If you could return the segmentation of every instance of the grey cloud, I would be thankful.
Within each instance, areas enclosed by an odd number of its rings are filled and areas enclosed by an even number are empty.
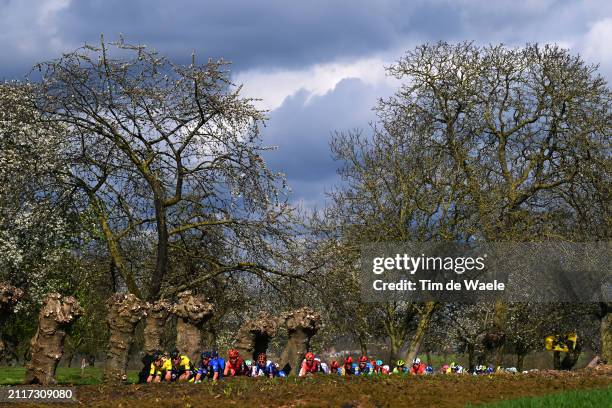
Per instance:
[[[142,0],[128,1],[110,0],[74,1],[62,8],[63,0],[50,0],[46,2],[4,0],[0,5],[0,78],[22,72],[38,60],[56,56],[85,42],[97,42],[101,33],[112,39],[122,32],[129,41],[148,44],[176,59],[186,60],[194,49],[203,57],[223,57],[234,62],[238,70],[252,67],[297,68],[321,62],[361,56],[398,49],[423,41],[450,40],[475,40],[481,42],[516,42],[561,40],[584,33],[592,23],[612,13],[610,4],[603,1],[572,2],[568,1],[531,1],[522,3],[506,0],[492,2],[487,0],[429,1],[370,0],[289,2],[277,0],[239,0],[222,2]]]
[[[326,184],[331,180],[338,181],[335,176],[338,165],[332,158],[329,146],[330,137],[333,131],[344,131],[349,129],[360,128],[367,130],[369,123],[376,118],[372,110],[378,98],[389,95],[393,90],[385,87],[369,85],[357,79],[346,79],[339,82],[334,89],[324,95],[311,97],[306,91],[300,91],[286,99],[280,107],[271,112],[268,126],[263,133],[264,144],[278,146],[278,149],[266,155],[266,159],[272,170],[286,172],[288,181],[294,192],[294,200],[323,201],[324,187],[332,187]],[[318,185],[318,193],[312,190],[313,185]]]

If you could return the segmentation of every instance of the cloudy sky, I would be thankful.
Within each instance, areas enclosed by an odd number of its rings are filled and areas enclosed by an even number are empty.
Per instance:
[[[117,39],[120,32],[129,42],[147,44],[177,61],[187,61],[193,49],[202,58],[223,58],[232,61],[235,81],[244,84],[245,95],[262,98],[261,107],[269,110],[269,121],[264,133],[264,143],[280,147],[268,159],[269,166],[286,174],[293,191],[293,199],[308,207],[324,205],[324,191],[338,182],[328,144],[331,131],[366,127],[375,118],[371,110],[378,98],[391,94],[398,85],[385,76],[383,67],[398,59],[404,51],[424,42],[470,40],[480,44],[497,43],[519,46],[529,42],[558,43],[581,55],[588,61],[601,64],[601,71],[610,81],[612,69],[612,0],[561,1],[547,0],[432,0],[428,1],[370,0],[323,1],[249,0],[206,1],[156,0],[123,1],[113,0],[0,0],[0,79],[21,78],[35,62],[56,57],[86,42],[97,42],[102,32],[108,40]]]

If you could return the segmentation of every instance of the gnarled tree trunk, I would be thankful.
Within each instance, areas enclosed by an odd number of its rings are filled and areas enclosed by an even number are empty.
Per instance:
[[[145,320],[144,337],[144,352],[149,355],[156,351],[161,350],[161,337],[171,308],[171,304],[163,300],[158,301],[148,305],[147,315]]]
[[[297,375],[299,371],[300,364],[305,354],[310,348],[310,340],[317,332],[321,325],[321,318],[320,314],[306,307],[294,311],[283,313],[282,318],[287,329],[288,333],[288,341],[281,355],[281,366],[288,374]]]
[[[39,315],[39,322],[37,331],[31,342],[31,360],[27,363],[24,384],[39,384],[48,385],[56,383],[55,374],[57,366],[63,354],[63,348],[66,335],[66,330],[82,313],[82,309],[74,297],[63,297],[57,293],[46,294]]]
[[[419,314],[420,318],[414,335],[406,354],[406,361],[410,363],[417,357],[425,336],[438,302],[432,301],[424,303],[423,308]]]
[[[107,300],[107,305],[108,311],[107,322],[110,332],[110,337],[107,352],[107,356],[104,374],[104,381],[110,383],[120,383],[127,380],[126,371],[129,349],[134,340],[135,329],[136,325],[146,314],[147,308],[147,304],[132,294],[116,294]]]
[[[238,350],[242,358],[247,359],[255,359],[259,353],[266,353],[270,339],[276,335],[279,323],[278,319],[265,312],[260,312],[255,319],[247,322],[242,326],[238,332],[234,348]]]
[[[7,283],[0,282],[0,362],[4,357],[6,348],[3,339],[2,329],[7,319],[12,313],[14,308],[23,295],[23,291]]]
[[[178,294],[178,301],[172,308],[172,313],[178,317],[177,322],[177,329],[176,348],[181,352],[185,354],[193,361],[197,361],[199,353],[202,347],[202,335],[201,331],[205,322],[212,317],[214,306],[210,303],[206,302],[203,296],[199,295],[193,295],[190,290]]]

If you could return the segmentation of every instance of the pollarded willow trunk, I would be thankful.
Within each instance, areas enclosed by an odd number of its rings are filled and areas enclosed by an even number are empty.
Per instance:
[[[255,319],[247,322],[242,326],[238,332],[234,348],[238,350],[242,358],[247,359],[251,358],[255,359],[259,353],[266,353],[269,342],[277,333],[279,323],[278,319],[265,312],[260,312]]]
[[[108,311],[107,322],[110,332],[104,376],[104,381],[110,383],[121,383],[127,379],[126,372],[129,349],[134,340],[135,329],[136,325],[147,313],[147,304],[132,294],[116,294],[107,300],[107,305]]]
[[[59,293],[52,293],[45,296],[39,315],[39,322],[37,331],[31,342],[31,358],[26,367],[25,384],[39,384],[48,385],[56,383],[55,374],[57,366],[63,354],[66,331],[82,313],[82,309],[75,298],[70,296],[62,298]]]
[[[148,304],[147,316],[145,320],[144,339],[144,350],[146,354],[150,355],[157,351],[161,350],[161,339],[166,322],[168,318],[171,307],[171,304],[167,301],[162,300]]]
[[[281,355],[281,367],[288,373],[292,375],[297,375],[299,371],[299,367],[306,352],[309,351],[311,338],[315,335],[321,326],[321,318],[320,314],[309,308],[305,307],[300,309],[282,314],[282,319],[287,329],[288,335],[288,341]]]
[[[172,313],[178,317],[177,322],[177,329],[176,348],[181,352],[185,354],[193,361],[197,361],[199,353],[202,348],[202,328],[206,321],[212,317],[214,306],[210,303],[206,302],[203,296],[199,295],[193,295],[191,291],[186,291],[178,294],[178,301],[172,308]]]
[[[23,295],[23,291],[7,283],[0,282],[0,360],[4,359],[5,350],[6,348],[3,339],[2,329],[4,326],[6,321]]]

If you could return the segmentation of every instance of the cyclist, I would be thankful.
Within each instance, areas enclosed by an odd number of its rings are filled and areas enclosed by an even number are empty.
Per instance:
[[[373,365],[373,370],[375,374],[380,374],[382,373],[383,365],[383,361],[381,360],[376,360]]]
[[[218,351],[214,350],[211,353],[211,359],[209,364],[211,368],[212,375],[212,379],[216,381],[220,378],[222,378],[224,373],[225,367],[225,360],[219,356]]]
[[[416,357],[413,361],[412,365],[409,371],[411,373],[409,374],[417,375],[421,375],[425,374],[426,366],[425,364],[421,362],[420,358]]]
[[[253,366],[251,376],[256,377],[264,376],[266,377],[273,378],[277,375],[277,371],[276,367],[274,363],[268,360],[266,354],[262,352],[257,357],[257,362]]]
[[[301,367],[299,373],[299,377],[303,377],[307,375],[316,373],[320,371],[320,365],[319,361],[315,360],[315,355],[311,352],[307,352],[304,359],[301,364]]]
[[[197,369],[197,372],[195,378],[195,383],[200,383],[204,379],[210,378],[213,374],[210,374],[210,368],[211,352],[205,351],[201,353],[200,359],[200,363]]]
[[[331,368],[330,373],[333,374],[342,375],[342,370],[339,365],[338,361],[334,360],[331,363]]]
[[[159,351],[155,351],[152,356],[153,361],[151,361],[149,374],[146,380],[147,383],[152,383],[152,382],[156,383],[160,383],[165,374],[163,370],[164,365],[166,361],[165,357]]]
[[[246,371],[245,375],[247,376],[251,376],[254,364],[252,360],[245,360]]]
[[[165,361],[163,368],[165,372],[165,381],[170,382],[178,381],[179,382],[184,382],[192,380],[195,371],[193,365],[188,357],[179,353],[178,349],[174,349],[170,354],[170,359]]]
[[[228,361],[226,365],[224,371],[224,376],[230,376],[228,377],[247,375],[247,367],[244,361],[239,355],[238,351],[234,349],[230,349],[228,353]]]
[[[315,360],[319,362],[321,369],[321,371],[325,374],[330,374],[330,369],[327,363],[320,360],[320,358],[315,358]]]
[[[371,375],[373,372],[372,367],[366,356],[360,356],[358,360],[358,365],[356,370],[355,371],[355,375]]]
[[[400,359],[401,360],[397,360],[396,364],[393,370],[393,374],[405,374],[408,370],[408,369],[404,360]]]
[[[354,375],[355,373],[353,366],[353,360],[351,356],[349,356],[344,359],[344,363],[342,368],[340,370],[340,375]]]

